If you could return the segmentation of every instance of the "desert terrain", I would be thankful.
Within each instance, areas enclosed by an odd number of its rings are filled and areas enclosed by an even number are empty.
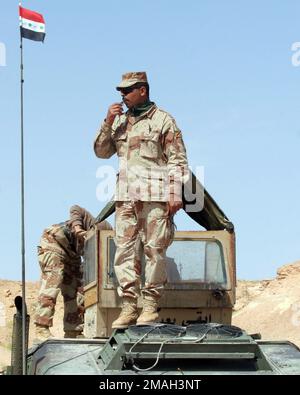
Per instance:
[[[255,281],[239,280],[237,290],[237,300],[234,311],[233,318],[233,324],[244,329],[251,334],[259,332],[263,339],[282,340],[289,340],[300,346],[300,260],[294,263],[285,265],[278,269],[276,278],[259,281]],[[11,334],[12,330],[13,316],[15,314],[14,299],[16,295],[21,295],[21,283],[16,281],[0,280],[0,375],[5,365],[10,365]],[[33,316],[34,314],[39,286],[39,282],[26,282],[26,298],[28,311],[31,316],[30,328],[29,345],[32,345],[34,334]],[[54,321],[54,325],[51,331],[55,337],[63,337],[62,325],[63,309],[62,298],[59,296]]]

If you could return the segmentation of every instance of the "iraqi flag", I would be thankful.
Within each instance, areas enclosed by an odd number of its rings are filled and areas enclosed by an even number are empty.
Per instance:
[[[38,13],[24,8],[20,6],[19,7],[20,23],[20,27],[21,37],[36,41],[42,41],[43,43],[46,34],[45,31],[45,23],[44,19],[42,15]]]

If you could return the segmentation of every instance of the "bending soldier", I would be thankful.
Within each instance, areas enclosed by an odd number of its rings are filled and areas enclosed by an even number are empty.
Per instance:
[[[81,334],[83,330],[83,319],[84,309],[82,287],[83,274],[82,267],[82,258],[85,234],[95,223],[95,218],[86,210],[79,206],[75,205],[70,208],[70,219],[62,223],[51,226],[44,230],[38,248],[38,256],[40,267],[42,272],[41,279],[41,284],[35,318],[36,334],[37,340],[44,340],[52,336],[49,327],[53,326],[53,319],[57,297],[60,289],[64,300],[64,337],[69,337],[74,338]],[[100,225],[100,229],[112,229],[110,225],[107,221],[103,221]]]

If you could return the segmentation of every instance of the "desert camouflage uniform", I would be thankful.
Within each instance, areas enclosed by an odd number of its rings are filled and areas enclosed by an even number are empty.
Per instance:
[[[113,126],[103,123],[94,143],[94,149],[97,156],[101,158],[108,158],[117,152],[119,159],[119,171],[116,192],[116,242],[117,248],[115,260],[115,270],[120,286],[118,290],[120,295],[136,298],[139,294],[138,285],[138,280],[140,273],[140,259],[137,255],[138,242],[142,241],[146,261],[145,278],[145,286],[142,292],[156,298],[160,297],[166,280],[165,259],[166,249],[172,240],[173,222],[169,215],[168,210],[169,193],[175,194],[181,201],[181,181],[183,173],[187,170],[187,161],[185,149],[181,134],[174,119],[167,113],[159,109],[154,105],[139,117],[133,117],[129,111],[125,114],[116,117]]]
[[[51,327],[53,324],[53,318],[55,310],[56,300],[60,289],[64,299],[64,330],[81,332],[83,328],[83,321],[84,307],[82,283],[83,275],[81,258],[83,244],[79,243],[72,230],[72,226],[80,225],[84,231],[90,229],[93,225],[95,220],[89,212],[78,206],[73,206],[70,210],[70,220],[60,224],[51,226],[44,230],[38,249],[38,258],[42,273],[41,282],[41,287],[39,292],[38,305],[36,310],[35,323]],[[102,224],[104,229],[111,229],[110,225],[105,220]]]

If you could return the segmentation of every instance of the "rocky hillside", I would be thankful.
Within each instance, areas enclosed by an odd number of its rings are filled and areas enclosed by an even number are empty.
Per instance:
[[[295,263],[283,266],[278,269],[276,279],[258,282],[240,281],[237,291],[237,302],[233,318],[233,324],[243,328],[249,333],[261,333],[262,338],[278,340],[286,339],[292,341],[300,347],[300,268],[300,261]]]
[[[238,281],[237,296],[237,301],[233,317],[233,324],[244,329],[249,333],[260,333],[264,339],[275,339],[280,340],[287,339],[300,346],[300,261],[279,268],[275,279],[259,281]],[[4,366],[10,364],[11,334],[13,316],[15,312],[14,303],[14,299],[16,295],[21,295],[21,286],[20,282],[0,280],[0,373]],[[33,317],[38,290],[39,286],[38,282],[28,282],[26,286],[26,297],[29,314]],[[54,326],[51,330],[54,336],[58,337],[62,337],[63,333],[62,327],[63,307],[61,298],[59,298],[54,321]],[[33,323],[31,319],[29,344],[31,345],[34,336]]]

